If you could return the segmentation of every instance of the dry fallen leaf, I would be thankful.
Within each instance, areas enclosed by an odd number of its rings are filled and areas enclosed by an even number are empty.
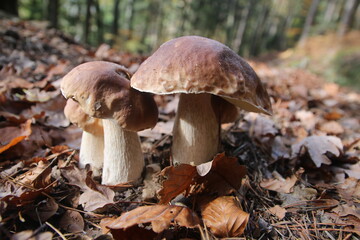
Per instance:
[[[213,234],[218,237],[236,237],[244,233],[244,231],[249,219],[249,214],[243,211],[239,206],[237,202],[234,197],[228,196],[224,196],[218,198],[214,200],[202,207],[202,217],[204,222],[210,229]]]
[[[173,166],[166,168],[162,171],[162,175],[168,178],[163,182],[163,186],[159,193],[160,203],[167,203],[181,193],[186,192],[186,195],[194,195],[202,193],[213,194],[220,196],[225,195],[234,190],[238,190],[241,185],[242,179],[246,174],[247,170],[245,166],[239,164],[237,158],[233,157],[228,157],[223,153],[216,155],[212,161],[195,166],[184,164],[174,167]]]
[[[267,211],[272,214],[276,216],[279,220],[282,220],[285,216],[287,211],[286,210],[286,209],[278,205],[276,205],[273,207],[268,209]]]
[[[110,232],[114,240],[128,240],[149,239],[155,239],[155,238],[157,234],[153,231],[145,228],[140,227],[137,225],[132,226],[125,229],[110,229],[106,227],[108,224],[115,220],[115,218],[105,218],[101,219],[100,225],[103,234],[107,234],[110,230]]]
[[[37,165],[36,167],[32,168],[28,171],[21,175],[15,178],[15,181],[22,184],[22,185],[29,186],[33,187],[37,189],[40,188],[44,188],[48,186],[51,182],[51,168],[49,163],[45,163],[41,160]]]
[[[296,183],[299,179],[304,171],[305,170],[301,168],[294,174],[290,177],[288,177],[285,179],[278,177],[279,178],[268,179],[264,179],[260,182],[260,186],[269,190],[275,191],[281,193],[291,193],[293,190],[293,188]]]
[[[319,129],[324,132],[328,134],[332,134],[337,135],[344,133],[344,128],[338,122],[334,121],[329,121],[320,125]]]
[[[292,152],[293,158],[301,153],[302,147],[308,152],[311,158],[315,165],[318,169],[322,164],[330,165],[332,162],[325,154],[328,152],[338,157],[340,154],[343,147],[342,143],[340,139],[334,136],[309,136],[304,139],[300,142],[292,146]]]
[[[195,212],[188,208],[187,207],[171,205],[154,205],[152,206],[145,206],[139,207],[131,211],[123,213],[122,215],[107,225],[106,227],[112,229],[125,229],[141,223],[151,223],[153,231],[159,233],[169,228],[170,225],[177,225],[189,228],[193,228],[199,225],[200,221]]]
[[[163,182],[163,187],[158,193],[160,201],[160,204],[167,203],[169,202],[178,195],[188,189],[194,180],[197,175],[196,171],[196,167],[186,164],[180,164],[182,165],[168,167],[162,170],[161,175],[168,178]]]
[[[14,127],[10,127],[2,128],[0,131],[0,142],[2,146],[0,148],[0,153],[2,153],[23,140],[28,137],[32,133],[31,126],[31,118],[24,123],[20,125],[20,128]]]
[[[104,207],[109,204],[113,204],[114,200],[115,192],[108,187],[97,183],[92,179],[91,172],[85,169],[80,169],[73,166],[68,167],[60,169],[62,174],[69,182],[69,184],[78,186],[83,193],[80,195],[79,202],[83,207],[85,211],[93,211],[98,210]]]

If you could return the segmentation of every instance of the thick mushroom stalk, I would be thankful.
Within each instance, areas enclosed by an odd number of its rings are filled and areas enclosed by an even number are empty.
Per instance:
[[[173,131],[173,139],[172,154],[175,162],[186,163],[192,162],[199,164],[210,160],[218,152],[220,132],[220,123],[227,118],[226,115],[234,113],[235,106],[248,111],[271,114],[271,103],[267,91],[254,71],[248,63],[228,47],[214,40],[197,36],[184,36],[166,42],[148,58],[142,63],[131,79],[131,86],[141,91],[159,94],[169,94],[180,93],[181,97]],[[214,99],[214,95],[223,99],[224,104]]]
[[[140,178],[142,172],[144,167],[144,161],[139,138],[136,132],[128,131],[124,129],[113,119],[103,119],[104,129],[104,140],[105,144],[103,173],[102,184],[109,185],[114,185],[129,181],[135,181]]]
[[[63,79],[61,86],[62,93],[67,98],[72,98],[76,100],[84,111],[84,112],[92,117],[103,119],[104,137],[104,163],[103,168],[102,183],[108,185],[116,185],[121,183],[130,182],[136,183],[140,178],[144,165],[144,161],[139,138],[136,132],[147,128],[153,127],[156,123],[158,113],[156,105],[151,95],[147,93],[143,93],[130,87],[130,74],[127,69],[119,65],[113,63],[100,61],[95,61],[82,64],[70,71]]]
[[[103,160],[104,156],[103,152],[104,146],[104,134],[102,124],[102,119],[97,119],[91,118],[83,112],[81,108],[78,103],[71,99],[68,99],[66,105],[64,109],[64,113],[67,118],[74,124],[83,129],[82,137],[81,141],[79,157],[79,167],[84,168],[88,163],[93,171],[94,176],[100,176],[101,171],[103,166]]]
[[[189,164],[192,163],[197,165],[212,159],[212,157],[219,151],[219,126],[218,117],[216,116],[211,104],[211,94],[181,94],[173,129],[173,139],[172,154],[174,163],[185,163]]]

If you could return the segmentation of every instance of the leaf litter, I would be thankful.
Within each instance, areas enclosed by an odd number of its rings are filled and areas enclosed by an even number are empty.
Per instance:
[[[101,60],[111,61],[126,66],[134,72],[146,57],[120,52],[105,44],[95,50],[82,46],[61,33],[47,28],[39,22],[2,20],[0,26],[0,238],[5,239],[58,239],[62,238],[95,239],[210,239],[245,236],[249,238],[288,239],[295,238],[330,239],[356,239],[360,231],[359,160],[360,124],[360,94],[326,82],[316,76],[303,70],[278,67],[255,61],[250,63],[264,82],[273,101],[274,115],[270,117],[252,113],[240,112],[241,120],[222,127],[222,144],[225,153],[217,154],[212,161],[198,166],[184,165],[172,166],[170,156],[171,132],[179,96],[154,96],[160,111],[160,122],[154,129],[140,133],[146,161],[149,167],[142,186],[102,186],[89,168],[81,169],[77,167],[81,131],[66,120],[63,113],[65,102],[59,91],[60,78],[78,64],[88,61]]]

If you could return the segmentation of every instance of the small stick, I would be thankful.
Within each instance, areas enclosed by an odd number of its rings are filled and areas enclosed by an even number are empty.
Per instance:
[[[46,226],[47,225],[55,231],[63,240],[67,240],[67,238],[56,228],[51,224],[48,222],[46,222]]]

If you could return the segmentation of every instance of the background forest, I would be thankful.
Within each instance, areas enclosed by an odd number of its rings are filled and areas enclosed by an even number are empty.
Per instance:
[[[133,53],[148,54],[158,48],[160,44],[172,38],[184,35],[199,35],[212,38],[226,44],[241,56],[246,58],[262,56],[267,61],[275,59],[277,64],[281,62],[288,66],[306,68],[320,75],[328,80],[353,86],[360,89],[360,84],[358,80],[360,65],[360,48],[358,44],[360,24],[359,0],[202,0],[173,0],[169,1],[151,0],[21,0],[17,1],[1,1],[0,8],[16,15],[25,20],[48,20],[50,26],[72,36],[78,42],[96,47],[104,43],[108,44],[114,49]],[[288,49],[296,50],[279,55],[275,54]],[[314,36],[315,40],[307,41],[309,37]]]
[[[119,49],[135,52],[149,53],[166,40],[183,35],[200,35],[215,39],[224,43],[244,57],[255,56],[274,50],[284,50],[304,40],[310,35],[324,34],[331,31],[336,31],[342,37],[349,29],[360,29],[359,0],[207,0],[173,0],[169,1],[151,0],[29,0],[19,0],[17,13],[23,19],[49,20],[52,26],[74,36],[76,40],[96,46],[104,42],[108,43]],[[11,1],[12,5],[17,1]]]

